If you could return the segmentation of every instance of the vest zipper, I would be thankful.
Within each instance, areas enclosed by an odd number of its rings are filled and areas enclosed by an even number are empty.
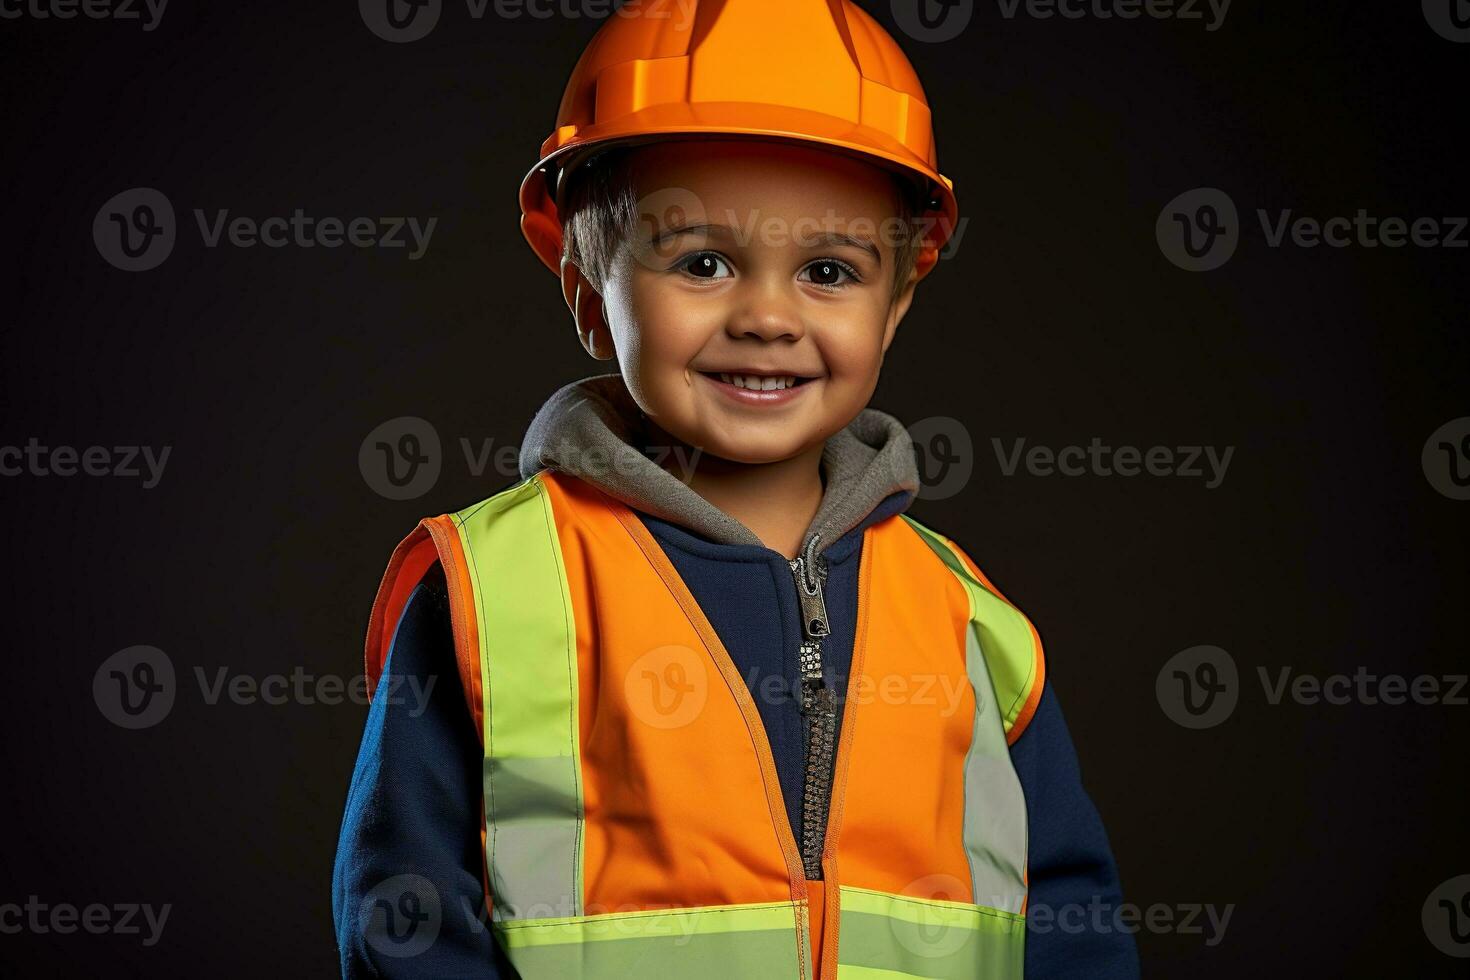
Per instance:
[[[821,640],[830,634],[823,592],[823,583],[827,575],[826,560],[815,552],[817,533],[808,540],[803,554],[788,560],[795,581],[802,622],[803,639],[797,652],[800,677],[800,710],[807,723],[807,747],[803,780],[801,854],[806,878],[814,880],[823,879],[822,860],[837,738],[835,694],[824,678]]]

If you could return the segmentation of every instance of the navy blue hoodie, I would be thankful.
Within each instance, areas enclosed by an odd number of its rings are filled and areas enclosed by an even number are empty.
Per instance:
[[[480,743],[458,680],[443,572],[436,565],[415,589],[393,633],[383,677],[399,692],[428,691],[421,704],[407,697],[375,697],[369,712],[342,823],[333,881],[333,909],[344,978],[513,978],[517,975],[487,926],[480,845],[482,764]],[[767,547],[747,528],[711,506],[653,458],[641,436],[641,415],[618,375],[592,377],[561,388],[537,414],[521,450],[522,478],[548,467],[586,479],[633,508],[690,589],[748,684],[765,725],[795,840],[800,840],[805,729],[796,697],[800,681],[793,655],[802,635],[795,586],[785,555]],[[1098,813],[1083,788],[1076,755],[1049,679],[1033,719],[1010,750],[1028,808],[1029,890],[1025,966],[1028,979],[1131,980],[1139,975],[1132,933],[1109,925],[1122,900],[1114,860]],[[863,530],[907,509],[919,487],[912,446],[902,425],[884,413],[868,409],[828,442],[821,461],[825,496],[807,534],[827,561],[826,602],[831,627],[823,657],[829,687],[845,692],[854,639]],[[405,873],[423,877],[437,903],[436,930],[428,947],[401,956],[363,928],[362,909],[374,902],[373,888]]]

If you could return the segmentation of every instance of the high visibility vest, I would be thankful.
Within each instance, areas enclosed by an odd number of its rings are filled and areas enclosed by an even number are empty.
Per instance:
[[[373,608],[367,640],[367,673],[376,684],[400,613],[424,572],[438,560],[446,573],[458,671],[483,747],[482,840],[487,904],[495,937],[525,980],[682,976],[813,979],[807,881],[760,716],[736,665],[668,557],[631,509],[584,480],[545,470],[463,511],[424,520],[394,551]],[[954,543],[900,513],[863,531],[856,630],[823,853],[822,978],[1016,978],[1022,976],[1027,892],[1026,803],[1008,749],[1035,711],[1045,671],[1040,642],[1030,622],[998,593]]]

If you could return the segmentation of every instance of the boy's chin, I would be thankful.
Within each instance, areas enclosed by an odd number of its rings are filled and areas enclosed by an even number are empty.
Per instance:
[[[701,451],[703,455],[734,464],[754,466],[778,463],[797,457],[810,448],[816,434],[788,435],[778,440],[769,440],[745,438],[730,439],[714,438],[704,442]]]

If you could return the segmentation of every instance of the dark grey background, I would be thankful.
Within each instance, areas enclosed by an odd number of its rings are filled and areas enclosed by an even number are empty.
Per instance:
[[[1466,507],[1433,490],[1419,464],[1427,436],[1465,409],[1467,250],[1267,247],[1254,209],[1310,215],[1465,216],[1462,104],[1470,50],[1432,32],[1417,4],[1236,3],[1218,32],[1182,20],[1007,19],[989,2],[959,38],[939,45],[902,38],[935,106],[941,161],[971,222],[958,253],[925,282],[889,356],[874,404],[907,422],[952,415],[975,440],[975,477],[959,496],[918,502],[914,515],[959,540],[1039,626],[1093,797],[1104,814],[1132,903],[1236,905],[1225,940],[1141,934],[1146,975],[1463,976],[1464,963],[1436,952],[1421,929],[1420,907],[1437,884],[1470,870],[1463,799],[1467,707],[1267,705],[1255,671],[1463,673]],[[121,936],[0,935],[0,969],[136,975],[330,975],[335,969],[329,886],[336,832],[365,711],[360,705],[205,705],[192,672],[349,674],[358,669],[367,610],[390,550],[421,516],[457,509],[512,482],[513,473],[470,474],[458,440],[512,445],[555,386],[602,369],[578,348],[555,283],[520,237],[515,189],[550,128],[563,83],[595,19],[473,19],[454,1],[425,40],[389,45],[367,30],[354,4],[174,3],[151,33],[134,21],[0,19],[6,93],[0,444],[172,446],[163,481],[22,476],[0,479],[10,570],[0,742],[7,791],[0,901],[172,903],[159,945]],[[438,216],[424,259],[393,250],[202,247],[192,209],[265,217],[302,208],[313,216]],[[1063,447],[1098,437],[1113,445],[1236,447],[1226,482],[1213,491],[1190,479],[1002,476],[990,439]],[[110,654],[138,643],[162,648],[180,672],[181,691],[168,719],[142,732],[114,727],[93,704],[92,675]],[[180,215],[177,247],[158,269],[132,274],[106,265],[92,241],[92,219],[112,195],[138,185],[162,190]],[[1239,250],[1223,268],[1197,275],[1167,262],[1153,232],[1164,203],[1197,186],[1226,190],[1243,217]],[[1175,726],[1155,699],[1155,676],[1170,656],[1201,643],[1231,652],[1245,687],[1231,719],[1203,732]],[[358,447],[373,427],[403,414],[429,419],[446,445],[441,479],[417,500],[385,501],[358,472]],[[864,4],[891,28],[887,3]]]

